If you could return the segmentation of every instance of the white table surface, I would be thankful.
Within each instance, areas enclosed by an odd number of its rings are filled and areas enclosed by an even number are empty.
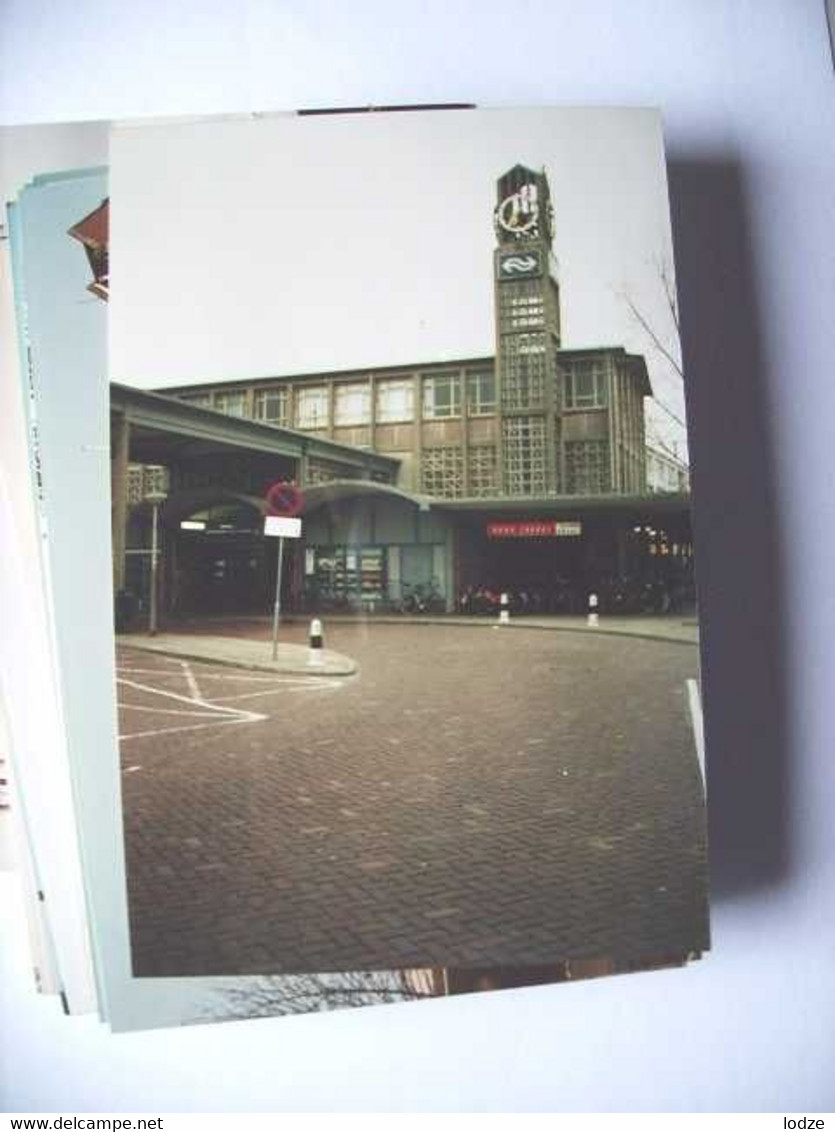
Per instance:
[[[692,432],[704,630],[710,652],[706,680],[714,881],[714,952],[695,969],[453,999],[427,1004],[113,1036],[92,1017],[64,1018],[55,1002],[31,993],[18,887],[9,874],[0,877],[0,1091],[9,1110],[85,1111],[502,1110],[827,1110],[835,1107],[835,978],[831,948],[835,932],[835,738],[831,707],[835,660],[832,428],[835,406],[830,325],[835,304],[833,70],[822,0],[594,0],[590,2],[345,4],[332,0],[291,5],[245,0],[235,4],[57,0],[41,5],[12,0],[4,8],[0,55],[1,123],[279,109],[312,106],[467,101],[488,105],[571,103],[660,105],[665,112]]]

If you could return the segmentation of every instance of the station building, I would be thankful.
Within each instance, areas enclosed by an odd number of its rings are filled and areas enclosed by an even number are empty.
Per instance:
[[[648,485],[644,403],[652,392],[645,359],[614,344],[574,350],[562,346],[559,283],[553,251],[553,211],[546,174],[518,165],[498,179],[493,264],[496,346],[494,355],[361,370],[269,376],[262,379],[182,386],[148,394],[122,385],[112,387],[114,574],[117,589],[146,590],[150,519],[147,489],[155,468],[166,468],[166,499],[160,510],[163,544],[163,607],[173,613],[267,610],[275,582],[270,540],[262,536],[266,488],[280,478],[296,482],[306,492],[303,538],[292,548],[284,598],[292,608],[375,611],[390,608],[410,593],[430,594],[444,609],[455,609],[463,593],[478,587],[540,595],[544,609],[557,586],[580,596],[614,578],[674,579],[685,585],[693,573],[688,490],[683,478],[669,491]],[[91,238],[102,230],[101,209],[72,230],[91,254]]]
[[[690,473],[687,465],[674,450],[655,444],[648,444],[646,449],[647,471],[647,489],[651,492],[674,493],[687,493],[690,489]]]

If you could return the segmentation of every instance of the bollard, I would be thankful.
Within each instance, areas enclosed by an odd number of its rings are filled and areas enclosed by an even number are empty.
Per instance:
[[[321,621],[317,618],[313,618],[310,624],[309,635],[309,645],[308,666],[315,667],[322,667],[324,664],[323,645],[323,634]]]
[[[588,600],[588,612],[587,623],[588,627],[597,627],[599,623],[598,607],[599,602],[597,593],[590,593]]]
[[[502,592],[500,596],[500,603],[499,624],[504,625],[509,624],[510,617],[509,612],[509,596],[507,592]]]

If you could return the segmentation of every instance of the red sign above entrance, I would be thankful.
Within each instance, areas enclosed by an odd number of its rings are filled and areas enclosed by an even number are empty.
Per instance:
[[[487,524],[487,536],[492,539],[513,538],[571,537],[578,537],[582,535],[582,523],[578,521],[534,520],[504,521],[491,522]]]
[[[300,488],[292,482],[278,481],[269,488],[266,494],[266,499],[269,515],[289,517],[300,515],[304,506],[304,495]]]

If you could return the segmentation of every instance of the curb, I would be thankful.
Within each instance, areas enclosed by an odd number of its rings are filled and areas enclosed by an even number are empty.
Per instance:
[[[551,624],[536,624],[512,618],[500,627],[507,629],[553,632],[562,632],[636,639],[681,645],[698,648],[700,644],[699,635],[692,639],[639,629],[623,629],[607,628],[605,621],[592,629],[584,623],[575,625]],[[499,627],[499,622],[490,618],[466,621],[427,616],[414,617],[407,615],[400,617],[389,617],[385,615],[375,615],[366,619],[365,624],[404,626],[440,626],[448,628],[477,629]],[[343,615],[337,615],[329,619],[332,625],[348,625],[360,622],[362,618]],[[234,620],[256,624],[269,624],[269,618],[263,617],[244,617]],[[307,615],[287,615],[284,619],[287,623],[302,624],[307,622]],[[198,657],[187,657],[183,654],[170,654],[181,655],[185,659],[202,659]],[[218,618],[216,624],[230,623]],[[212,623],[207,619],[203,624]],[[239,667],[247,666],[234,664]]]
[[[407,616],[400,618],[389,618],[377,616],[368,622],[385,625],[440,626],[451,628],[474,629],[496,628],[550,632],[562,632],[601,636],[620,637],[699,647],[700,641],[698,637],[691,639],[675,636],[669,636],[636,629],[617,629],[605,627],[605,622],[594,628],[590,628],[584,624],[572,625],[549,625],[528,623],[511,618],[509,622],[500,626],[498,621],[486,618],[478,621],[455,621],[432,617],[424,617],[414,618]],[[333,624],[349,624],[359,619],[348,617],[331,620]],[[284,619],[289,622],[295,620],[291,615]]]
[[[343,667],[337,671],[330,671],[301,665],[293,667],[278,668],[271,664],[232,659],[165,648],[137,642],[129,636],[117,635],[116,642],[124,647],[179,659],[231,668],[268,673],[274,675],[302,675],[317,678],[346,678],[356,675],[360,669],[357,662],[347,657],[343,657]]]

